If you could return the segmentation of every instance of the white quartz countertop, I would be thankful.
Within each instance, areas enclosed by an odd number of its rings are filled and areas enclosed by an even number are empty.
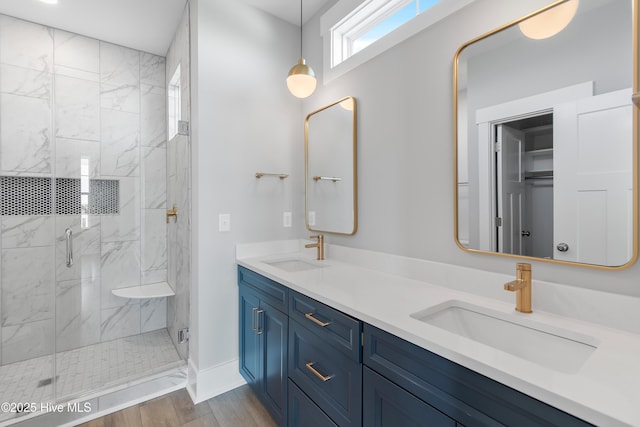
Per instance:
[[[580,418],[599,426],[640,426],[640,335],[537,310],[535,304],[535,281],[533,290],[534,302],[532,315],[514,311],[514,304],[452,289],[331,259],[320,261],[324,268],[290,272],[266,263],[278,260],[310,258],[316,252],[307,250],[303,252],[283,253],[257,256],[253,253],[237,256],[238,264],[370,324]],[[455,300],[483,307],[518,321],[523,316],[538,323],[555,327],[592,337],[597,343],[597,348],[576,373],[559,372],[414,319],[409,315],[451,300]]]

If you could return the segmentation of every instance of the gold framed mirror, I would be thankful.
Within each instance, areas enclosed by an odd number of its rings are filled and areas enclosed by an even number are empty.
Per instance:
[[[311,231],[347,235],[354,235],[357,230],[357,114],[357,107],[355,98],[348,96],[323,107],[307,115],[305,121],[305,221],[307,229]]]
[[[623,269],[633,264],[638,256],[638,110],[632,100],[638,91],[638,0],[561,0],[465,43],[454,57],[454,97],[455,203],[454,234],[457,245],[465,251],[603,269]],[[555,29],[549,27],[550,21],[563,22]],[[543,32],[536,33],[539,23]]]

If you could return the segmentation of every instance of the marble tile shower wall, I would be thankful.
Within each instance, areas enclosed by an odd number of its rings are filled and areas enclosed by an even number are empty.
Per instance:
[[[167,299],[129,300],[112,296],[111,289],[167,280],[166,179],[165,58],[5,16],[0,15],[0,175],[80,178],[82,158],[89,159],[88,172],[91,178],[116,179],[120,184],[120,210],[118,215],[91,215],[85,227],[80,227],[80,216],[69,215],[25,216],[5,216],[1,217],[0,306],[0,358],[3,365],[51,353],[71,349],[166,327]],[[73,229],[75,263],[70,269],[65,266],[65,228]]]

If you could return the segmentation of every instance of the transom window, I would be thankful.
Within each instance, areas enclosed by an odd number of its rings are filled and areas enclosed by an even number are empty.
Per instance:
[[[433,6],[443,0],[368,0],[347,16],[332,29],[333,49],[332,66],[336,65],[353,55]]]
[[[340,0],[321,17],[321,34],[323,38],[323,81],[327,83],[424,29],[445,18],[454,12],[473,2],[475,0]]]

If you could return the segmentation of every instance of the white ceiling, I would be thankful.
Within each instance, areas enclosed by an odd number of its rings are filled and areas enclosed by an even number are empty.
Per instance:
[[[297,26],[300,26],[300,0],[245,0],[247,3],[265,11],[282,19]],[[331,0],[302,0],[303,22],[307,22],[322,6]]]
[[[4,14],[125,46],[163,56],[166,54],[176,28],[182,15],[187,0],[59,0],[58,5],[49,5],[36,0],[0,0],[0,14]],[[300,17],[300,0],[243,0],[252,5],[295,25],[299,25]],[[330,0],[304,0],[303,11],[305,22]]]

